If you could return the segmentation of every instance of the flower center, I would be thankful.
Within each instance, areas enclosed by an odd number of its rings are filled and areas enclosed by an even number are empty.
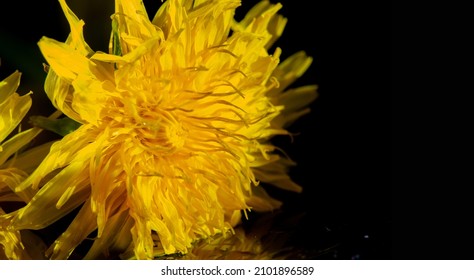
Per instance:
[[[141,143],[150,149],[165,153],[169,153],[174,152],[184,146],[188,133],[181,122],[174,115],[169,112],[163,112],[159,113],[155,112],[148,112],[137,121],[138,126],[137,130]]]
[[[165,133],[168,141],[172,146],[176,148],[176,149],[181,148],[184,146],[186,135],[187,137],[187,132],[185,131],[180,123],[176,123],[171,125],[170,125],[165,128]]]

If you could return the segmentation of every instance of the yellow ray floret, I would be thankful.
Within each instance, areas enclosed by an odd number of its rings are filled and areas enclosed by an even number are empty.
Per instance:
[[[47,251],[50,258],[67,258],[84,239],[93,236],[95,240],[85,258],[103,257],[109,252],[139,259],[148,259],[161,254],[187,253],[197,241],[219,234],[228,235],[239,221],[242,210],[272,210],[281,203],[269,197],[258,182],[263,181],[294,191],[302,190],[286,174],[290,161],[281,159],[277,149],[268,141],[273,135],[289,133],[283,127],[291,120],[307,112],[306,105],[316,97],[315,86],[287,92],[286,87],[303,74],[312,60],[301,52],[280,65],[281,50],[277,48],[272,55],[267,50],[283,30],[286,19],[276,14],[282,5],[261,1],[241,23],[232,19],[240,0],[171,0],[164,2],[151,22],[141,1],[116,1],[116,10],[112,18],[112,30],[109,53],[93,52],[84,41],[82,33],[83,22],[77,18],[63,0],[59,0],[72,30],[65,44],[45,37],[39,41],[39,46],[50,67],[45,89],[54,106],[83,125],[51,146],[50,153],[32,175],[19,186],[16,190],[39,189],[38,193],[13,219],[12,226],[19,230],[45,228],[80,206],[79,212],[69,227]]]
[[[23,147],[31,141],[40,131],[39,129],[31,129],[21,132],[9,137],[12,132],[19,124],[27,113],[32,103],[30,95],[28,94],[20,96],[17,92],[20,81],[21,73],[16,71],[0,82],[0,259],[11,259],[30,258],[21,241],[21,236],[19,231],[10,227],[10,222],[13,216],[5,212],[3,208],[5,203],[24,203],[29,201],[33,195],[31,191],[21,192],[14,192],[15,188],[28,176],[28,165],[21,169],[17,167],[18,161],[13,156]]]

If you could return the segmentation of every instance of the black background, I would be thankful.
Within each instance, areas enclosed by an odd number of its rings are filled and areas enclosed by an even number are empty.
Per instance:
[[[284,201],[282,211],[270,214],[273,224],[269,231],[285,239],[284,246],[294,248],[291,258],[328,259],[391,259],[397,257],[392,254],[389,145],[389,110],[388,19],[379,15],[386,8],[369,3],[363,4],[352,1],[289,1],[280,1],[284,6],[281,11],[289,20],[283,36],[276,44],[283,49],[283,58],[302,49],[315,59],[311,67],[294,85],[318,84],[319,97],[311,106],[312,112],[302,118],[289,128],[291,132],[298,133],[293,142],[288,138],[278,138],[274,140],[299,164],[289,172],[294,180],[305,188],[301,195],[272,190],[272,194]],[[43,59],[37,46],[38,40],[44,35],[64,42],[69,30],[57,0],[37,1],[11,1],[9,9],[0,9],[0,78],[4,78],[17,69],[23,73],[20,94],[33,90],[34,105],[30,114],[47,114],[54,111],[43,93],[42,84],[45,76],[42,67]],[[113,1],[67,1],[73,11],[86,22],[85,31],[86,40],[94,50],[107,50],[109,35],[109,17],[113,12]],[[151,17],[162,1],[156,0],[144,1]],[[256,1],[244,0],[237,16],[242,16]],[[257,224],[267,217],[252,217],[248,225]]]

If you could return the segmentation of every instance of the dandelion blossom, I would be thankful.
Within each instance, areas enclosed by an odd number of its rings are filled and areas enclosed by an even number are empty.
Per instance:
[[[72,31],[65,43],[44,37],[39,42],[39,47],[50,67],[45,84],[45,91],[55,107],[82,126],[55,143],[41,165],[16,190],[39,189],[36,195],[13,219],[12,225],[16,230],[45,228],[74,210],[79,209],[69,226],[47,251],[48,257],[55,259],[68,258],[75,248],[88,237],[95,239],[84,258],[107,257],[107,253],[119,253],[126,258],[149,259],[171,254],[186,254],[196,242],[218,234],[231,234],[245,211],[264,211],[278,208],[281,204],[267,195],[260,182],[265,182],[290,191],[302,190],[287,175],[289,160],[285,159],[269,141],[273,135],[289,134],[284,127],[309,110],[305,107],[317,96],[315,85],[287,91],[288,86],[305,72],[312,60],[301,51],[280,64],[281,49],[268,53],[272,43],[281,35],[287,20],[276,13],[282,6],[262,0],[239,23],[233,19],[235,10],[241,3],[237,0],[171,0],[164,2],[151,21],[142,2],[117,0],[112,20],[112,29],[109,52],[93,51],[83,39],[83,22],[69,9],[64,0],[59,1]]]
[[[29,94],[20,96],[17,92],[20,81],[21,73],[17,71],[0,82],[0,259],[8,258],[12,259],[29,258],[21,241],[20,232],[9,227],[12,216],[3,209],[5,203],[26,203],[31,199],[32,195],[31,191],[21,192],[14,192],[15,188],[28,176],[28,166],[24,165],[22,169],[17,166],[19,162],[11,157],[32,140],[41,130],[35,128],[20,132],[10,137],[9,136],[22,120],[33,103]]]

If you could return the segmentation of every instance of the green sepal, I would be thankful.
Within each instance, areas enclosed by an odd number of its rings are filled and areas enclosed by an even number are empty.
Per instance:
[[[121,46],[120,41],[119,30],[118,21],[114,18],[112,21],[112,51],[114,55],[121,56],[122,54]]]
[[[50,119],[46,117],[42,116],[32,116],[29,118],[29,122],[32,126],[51,131],[62,136],[64,136],[74,131],[79,128],[81,124],[67,117],[59,119]]]

